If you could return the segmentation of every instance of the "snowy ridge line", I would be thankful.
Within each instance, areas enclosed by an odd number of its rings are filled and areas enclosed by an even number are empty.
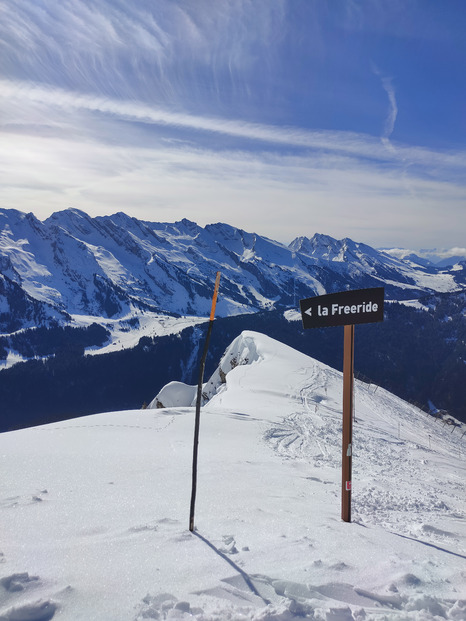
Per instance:
[[[385,389],[379,387],[377,391],[379,398],[371,398],[376,392],[372,392],[370,388],[356,380],[355,383],[355,422],[357,425],[358,398],[365,400],[365,407],[374,407],[374,415],[379,419],[392,425],[391,432],[397,434],[398,440],[404,431],[403,423],[412,423],[412,416],[406,413],[406,407],[399,410],[399,415],[396,419],[395,425],[393,417],[384,417],[379,411],[376,404],[382,401],[386,401],[387,405],[387,409],[392,408],[394,400],[398,399],[391,393]],[[457,425],[461,429],[465,426],[463,423],[457,422],[451,429],[445,428],[447,420],[442,427],[435,425],[439,418],[431,415],[422,410],[415,404],[408,402],[402,402],[410,408],[410,412],[416,416],[416,423],[421,426],[427,434],[428,441],[419,446],[427,450],[431,450],[434,438],[442,437],[446,438],[450,435],[453,442],[459,453],[465,454],[466,448],[466,444],[463,435],[456,434],[453,438],[452,433]],[[404,438],[414,441],[415,435],[411,432]]]
[[[154,431],[160,431],[166,427],[160,428],[145,426],[127,424],[123,425],[106,424],[84,425],[57,425],[53,423],[45,426],[34,428],[42,432],[61,430],[65,429],[69,429],[108,428],[114,427],[115,428],[142,429]],[[174,419],[172,417],[171,421]]]
[[[435,421],[441,420],[446,425],[450,425],[454,428],[450,431],[453,432],[457,426],[461,430],[465,424],[458,420],[447,411],[445,410],[434,410],[427,405],[423,405],[413,400],[407,400],[406,402],[413,406],[418,412],[431,417]],[[379,385],[375,383],[362,373],[355,371],[354,378],[355,376],[355,382],[359,381],[366,385],[369,391],[373,390],[374,394],[379,388],[382,389]]]
[[[425,293],[461,291],[466,287],[465,264],[443,269],[413,263],[348,239],[336,240],[326,235],[315,234],[312,238],[298,237],[289,246],[221,223],[201,227],[185,219],[175,223],[155,223],[139,221],[124,214],[92,218],[80,210],[70,209],[55,213],[42,223],[32,215],[2,208],[0,215],[2,222],[0,233],[0,255],[4,282],[5,308],[16,309],[16,323],[26,326],[71,321],[75,315],[93,316],[102,325],[109,319],[123,318],[129,314],[159,313],[206,316],[209,310],[210,294],[217,270],[222,272],[222,295],[219,301],[218,316],[228,316],[263,310],[293,306],[296,299],[343,290],[385,285],[387,299],[414,299]],[[23,304],[18,306],[18,295],[23,296]],[[2,333],[13,331],[4,325]]]

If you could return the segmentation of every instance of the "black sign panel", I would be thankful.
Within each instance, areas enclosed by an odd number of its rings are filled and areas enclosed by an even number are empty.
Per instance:
[[[341,292],[300,300],[303,328],[314,328],[367,323],[383,321],[384,301],[384,287]]]

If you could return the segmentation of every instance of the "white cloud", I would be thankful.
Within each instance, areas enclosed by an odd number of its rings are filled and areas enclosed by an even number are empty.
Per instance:
[[[389,102],[389,110],[387,118],[386,118],[383,136],[386,139],[390,138],[391,134],[393,133],[398,112],[398,109],[395,95],[395,91],[392,83],[392,79],[387,77],[382,77],[382,85],[388,96]]]
[[[57,113],[78,113],[83,111],[103,115],[109,120],[142,123],[149,125],[157,125],[198,132],[196,138],[200,139],[203,133],[223,135],[251,142],[268,143],[276,148],[294,147],[390,163],[396,162],[402,159],[404,165],[422,166],[428,174],[428,167],[436,168],[435,173],[439,173],[439,167],[447,170],[453,175],[463,175],[466,170],[466,152],[438,152],[423,148],[397,144],[395,153],[388,153],[375,138],[368,135],[342,131],[311,131],[295,127],[282,127],[242,121],[238,119],[228,119],[217,117],[201,116],[178,112],[134,101],[124,101],[99,96],[87,95],[56,88],[47,88],[27,82],[0,80],[0,99],[4,99],[5,116],[10,124],[26,122],[27,114],[24,107],[31,103],[30,114],[36,114],[34,106],[41,106],[45,107],[44,116],[57,123]],[[18,106],[22,106],[21,114],[15,121],[14,116]],[[81,131],[85,131],[83,120],[78,117],[76,121],[82,123]],[[260,148],[267,148],[264,144],[260,144]]]
[[[3,74],[11,79],[28,80],[69,88],[77,91],[175,106],[215,107],[213,99],[216,95],[227,105],[234,88],[245,89],[251,67],[258,65],[262,74],[274,55],[269,44],[274,45],[280,38],[284,1],[254,0],[254,6],[247,0],[222,1],[198,0],[194,3],[165,0],[118,2],[107,0],[77,0],[36,2],[27,0],[23,2],[8,1],[0,4],[0,48]]]
[[[465,228],[466,151],[429,149],[395,141],[398,106],[395,80],[372,67],[388,99],[388,108],[381,108],[379,136],[359,132],[323,130],[311,117],[286,126],[286,119],[303,119],[302,110],[327,91],[335,92],[335,77],[348,70],[347,83],[353,85],[353,68],[361,79],[368,79],[358,62],[339,64],[346,48],[334,41],[333,22],[354,32],[362,27],[367,11],[352,3],[331,16],[320,3],[302,3],[298,10],[282,0],[198,0],[194,3],[169,0],[114,2],[107,0],[46,0],[0,3],[0,35],[3,77],[0,81],[0,121],[3,131],[0,143],[1,205],[44,215],[73,205],[94,215],[122,210],[142,218],[172,220],[185,216],[204,224],[218,219],[286,241],[317,230],[341,237],[348,235],[375,245],[397,244],[435,246],[463,245],[458,236]],[[342,105],[332,108],[339,127],[345,127],[348,100],[342,95]],[[359,103],[359,90],[354,86],[342,91]],[[367,101],[367,110],[378,110],[380,89],[374,100]],[[312,87],[302,82],[309,74]],[[272,122],[253,122],[267,117]]]
[[[462,247],[454,247],[447,249],[440,249],[436,248],[428,249],[418,249],[414,250],[405,248],[396,248],[384,249],[391,255],[403,259],[411,254],[415,254],[419,257],[426,259],[434,263],[434,264],[446,259],[461,257],[462,259],[466,260],[466,248]]]
[[[391,136],[394,130],[398,113],[398,109],[392,77],[384,76],[382,72],[372,63],[372,71],[380,78],[381,84],[388,97],[389,108],[385,120],[381,138],[381,142],[388,151],[395,156],[400,157],[390,139]]]
[[[403,182],[396,174],[374,166],[368,167],[353,157],[322,154],[317,158],[312,154],[290,155],[266,152],[247,153],[243,151],[221,152],[184,146],[180,148],[158,146],[153,148],[123,147],[93,142],[42,136],[17,135],[9,136],[0,145],[0,168],[5,172],[0,182],[3,187],[2,206],[35,212],[40,218],[72,205],[94,215],[126,211],[139,218],[158,221],[171,221],[187,217],[202,225],[215,221],[222,221],[287,242],[299,235],[311,235],[317,231],[340,237],[348,236],[376,246],[397,244],[410,245],[444,245],[443,240],[451,239],[453,220],[458,231],[465,230],[464,187],[449,183],[413,178],[409,181],[415,186],[415,196],[406,194]],[[444,206],[443,213],[438,210],[439,200]]]

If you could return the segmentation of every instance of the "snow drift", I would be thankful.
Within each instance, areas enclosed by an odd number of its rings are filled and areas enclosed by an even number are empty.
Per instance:
[[[251,332],[244,332],[237,337],[227,349],[222,358],[215,372],[212,376],[209,381],[203,384],[202,397],[202,403],[203,405],[219,392],[223,391],[226,387],[227,379],[227,374],[233,369],[239,365],[250,364],[260,359],[256,346],[255,334]],[[176,406],[183,406],[187,407],[196,405],[197,397],[197,386],[188,385],[182,382],[174,381],[164,386],[148,406],[150,408],[162,408]]]
[[[356,382],[353,475],[353,523],[340,521],[341,373],[255,332],[245,332],[227,350],[216,372],[203,388],[208,400],[202,410],[195,534],[188,531],[194,409],[185,405],[150,410],[107,413],[0,435],[2,470],[0,505],[2,536],[0,547],[0,620],[49,620],[141,621],[145,619],[283,621],[304,618],[320,621],[413,621],[464,620],[466,616],[465,560],[466,556],[464,430],[449,429],[379,387]],[[166,396],[182,392],[167,387]]]

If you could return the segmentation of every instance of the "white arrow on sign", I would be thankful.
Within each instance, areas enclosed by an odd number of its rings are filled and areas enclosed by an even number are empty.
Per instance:
[[[312,307],[308,308],[307,310],[303,311],[310,316],[312,316]]]

